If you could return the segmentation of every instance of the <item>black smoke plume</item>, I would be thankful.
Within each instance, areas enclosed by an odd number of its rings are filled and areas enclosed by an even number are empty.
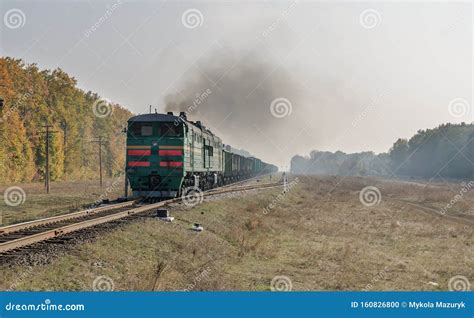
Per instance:
[[[301,134],[297,129],[300,123],[298,119],[301,114],[298,110],[302,102],[302,90],[285,68],[254,53],[246,54],[224,54],[220,51],[203,61],[196,64],[194,68],[183,76],[184,81],[178,85],[176,91],[165,97],[165,110],[176,112],[185,111],[189,120],[200,120],[216,134],[222,138],[223,142],[237,148],[244,149],[268,161],[283,155],[288,156],[289,145],[296,133]]]

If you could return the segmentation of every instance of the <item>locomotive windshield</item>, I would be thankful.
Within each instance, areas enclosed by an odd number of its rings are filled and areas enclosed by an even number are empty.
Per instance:
[[[149,137],[153,136],[166,137],[183,137],[183,125],[181,124],[175,125],[177,124],[173,122],[169,123],[165,122],[153,123],[148,123],[136,122],[130,124],[129,129],[129,133],[131,137]]]
[[[153,127],[151,123],[135,123],[131,124],[131,131],[132,135],[136,137],[145,136],[152,136],[153,134]]]
[[[183,128],[182,124],[177,125],[174,123],[159,123],[159,136],[166,137],[182,137],[183,135]]]

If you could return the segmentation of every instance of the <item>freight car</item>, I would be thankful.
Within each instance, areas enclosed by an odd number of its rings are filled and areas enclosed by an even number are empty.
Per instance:
[[[277,167],[262,161],[244,152],[223,144],[221,139],[204,126],[200,121],[194,122],[187,120],[185,113],[181,112],[179,116],[175,116],[171,111],[166,114],[147,114],[135,116],[128,120],[127,136],[126,175],[134,197],[159,198],[169,198],[182,195],[187,188],[194,187],[204,190],[245,179],[261,174],[265,174],[277,171]]]

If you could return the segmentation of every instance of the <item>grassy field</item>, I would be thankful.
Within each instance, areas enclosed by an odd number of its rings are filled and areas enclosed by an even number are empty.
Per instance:
[[[48,264],[32,267],[5,265],[0,270],[0,289],[33,290],[82,290],[103,289],[126,290],[269,290],[273,287],[296,290],[447,290],[449,279],[460,274],[473,283],[474,253],[473,225],[430,215],[400,200],[418,203],[432,208],[443,209],[464,187],[460,184],[440,184],[428,185],[367,178],[317,177],[299,177],[294,186],[284,195],[277,189],[252,191],[245,194],[227,195],[207,201],[193,208],[177,204],[169,209],[176,220],[172,223],[166,223],[154,218],[143,218],[106,233],[93,242],[82,244]],[[447,214],[473,219],[474,194],[468,191],[447,210]],[[359,196],[365,186],[375,186],[380,192],[379,203],[369,207]],[[205,230],[201,233],[190,230],[192,223],[201,223]]]

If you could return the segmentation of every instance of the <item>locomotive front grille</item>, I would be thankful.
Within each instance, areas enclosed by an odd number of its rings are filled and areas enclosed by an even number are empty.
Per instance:
[[[161,177],[158,175],[150,175],[149,178],[149,184],[151,189],[159,188],[158,187],[161,182]]]

